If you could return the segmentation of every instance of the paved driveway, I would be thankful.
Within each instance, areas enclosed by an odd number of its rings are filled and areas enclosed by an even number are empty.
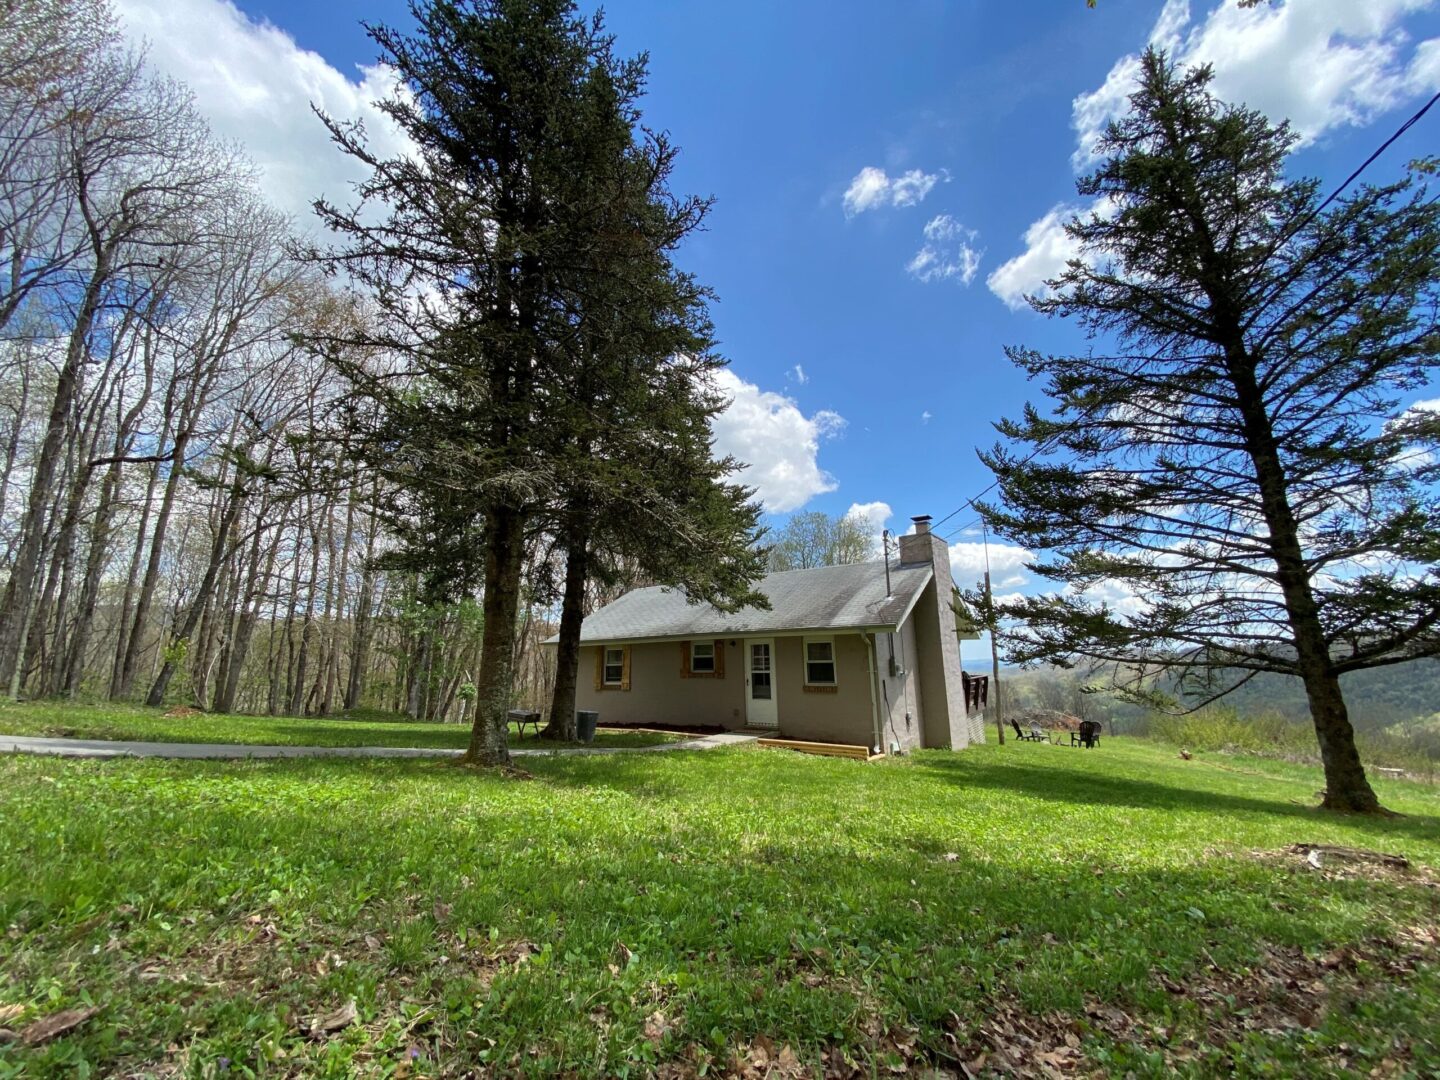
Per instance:
[[[334,747],[113,741],[0,735],[0,752],[40,754],[87,758],[140,757],[144,758],[221,759],[328,757],[404,758],[421,757],[458,757],[462,751],[439,748],[373,747]],[[599,755],[712,749],[752,742],[757,736],[732,733],[722,733],[688,740],[638,747],[523,748],[510,750],[513,757],[557,755]]]

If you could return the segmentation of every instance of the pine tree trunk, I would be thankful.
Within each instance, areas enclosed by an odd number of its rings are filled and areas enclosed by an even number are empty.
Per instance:
[[[576,695],[580,649],[580,636],[584,613],[585,588],[588,575],[588,537],[576,527],[567,539],[568,548],[564,591],[556,654],[555,681],[549,721],[541,737],[572,742],[577,738],[576,709]]]
[[[508,764],[508,716],[512,687],[512,661],[524,555],[524,515],[514,508],[498,507],[486,512],[482,654],[470,743],[463,759],[470,763],[491,766]]]
[[[1352,727],[1327,643],[1299,538],[1299,529],[1288,497],[1284,467],[1251,360],[1242,345],[1228,350],[1227,362],[1244,425],[1246,449],[1254,465],[1269,542],[1294,641],[1298,672],[1304,683],[1326,778],[1324,808],[1349,812],[1376,813],[1382,810],[1360,761]]]

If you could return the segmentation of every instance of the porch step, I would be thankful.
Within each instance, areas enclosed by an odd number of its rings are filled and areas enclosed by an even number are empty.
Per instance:
[[[776,738],[759,738],[756,744],[761,747],[787,749],[799,752],[824,756],[841,757],[865,761],[878,760],[886,755],[872,753],[869,747],[859,745],[826,743]]]

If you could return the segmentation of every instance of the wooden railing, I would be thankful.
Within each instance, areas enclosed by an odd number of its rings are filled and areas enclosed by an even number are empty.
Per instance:
[[[988,676],[977,676],[962,672],[962,681],[967,715],[974,715],[983,711],[988,703]]]

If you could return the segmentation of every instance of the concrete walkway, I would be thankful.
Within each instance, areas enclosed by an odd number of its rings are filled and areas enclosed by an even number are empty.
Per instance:
[[[0,753],[25,753],[87,758],[117,758],[234,759],[267,758],[341,757],[384,758],[457,757],[462,752],[454,749],[402,747],[334,747],[113,741],[0,735]],[[692,739],[640,747],[519,748],[510,750],[512,757],[547,756],[581,756],[713,749],[752,742],[757,736],[737,733],[722,733]]]

